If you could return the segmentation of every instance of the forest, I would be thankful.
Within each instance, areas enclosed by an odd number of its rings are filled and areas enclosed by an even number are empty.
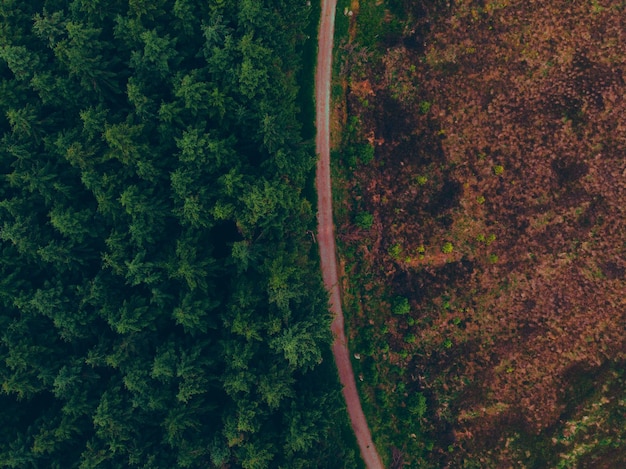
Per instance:
[[[626,202],[626,2],[587,0],[342,0],[338,7],[334,93],[335,193],[338,241],[345,269],[344,300],[351,351],[359,356],[353,363],[374,441],[389,468],[564,469],[611,469],[626,467],[626,308]]]
[[[315,230],[313,178],[315,155],[310,133],[313,91],[301,88],[313,71],[302,59],[317,29],[316,7],[299,0],[5,0],[0,3],[0,257],[0,466],[11,468],[290,468],[358,467],[330,349],[330,319],[310,230]]]

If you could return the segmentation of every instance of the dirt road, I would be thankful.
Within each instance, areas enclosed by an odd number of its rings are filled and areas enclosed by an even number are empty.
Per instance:
[[[329,130],[331,70],[336,0],[322,0],[322,13],[319,34],[319,44],[316,74],[316,123],[317,129],[316,150],[319,156],[317,165],[316,184],[318,196],[318,240],[320,251],[322,274],[325,285],[330,294],[331,311],[334,317],[332,328],[334,339],[332,348],[353,430],[358,442],[363,460],[369,469],[383,469],[383,465],[372,440],[370,431],[361,407],[344,332],[344,320],[342,311],[336,258],[332,206],[330,168],[330,143]]]

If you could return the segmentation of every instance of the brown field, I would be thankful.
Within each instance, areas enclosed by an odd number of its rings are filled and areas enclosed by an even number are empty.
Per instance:
[[[353,310],[351,326],[355,351],[366,348],[364,330],[375,347],[366,355],[379,379],[365,379],[364,393],[370,396],[371,412],[385,415],[404,408],[413,393],[427,396],[428,410],[418,424],[432,444],[411,451],[408,424],[394,420],[374,426],[374,432],[396,432],[394,437],[379,436],[398,465],[418,460],[433,467],[624,467],[626,455],[624,444],[626,403],[622,371],[626,356],[624,334],[626,323],[626,85],[626,2],[566,0],[522,1],[456,1],[451,4],[409,1],[402,7],[379,6],[387,23],[400,22],[403,26],[377,38],[378,46],[364,46],[366,35],[344,47],[343,72],[349,77],[345,104],[349,120],[344,135],[343,187],[348,194],[339,230],[352,295],[363,306]],[[359,161],[368,145],[375,147],[373,162]],[[408,314],[396,314],[405,297],[410,307]]]

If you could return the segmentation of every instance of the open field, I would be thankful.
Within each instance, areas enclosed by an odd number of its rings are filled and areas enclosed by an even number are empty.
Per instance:
[[[626,154],[624,85],[626,12],[620,2],[546,1],[485,1],[455,2],[360,2],[355,40],[345,44],[341,71],[348,81],[340,164],[347,201],[338,212],[340,246],[346,262],[346,303],[351,324],[353,351],[360,354],[353,367],[363,378],[362,392],[377,445],[388,449],[387,461],[413,463],[421,467],[620,467],[626,459],[624,421],[626,406],[622,369],[626,357],[624,345],[625,230]]]

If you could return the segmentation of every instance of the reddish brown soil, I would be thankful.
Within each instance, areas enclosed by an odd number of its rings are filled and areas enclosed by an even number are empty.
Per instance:
[[[482,461],[482,467],[527,467],[515,461],[530,458],[513,450],[515,438],[548,435],[576,412],[576,385],[583,377],[596,385],[606,369],[625,360],[626,293],[626,84],[626,12],[623,5],[608,1],[469,1],[424,19],[425,10],[415,11],[414,24],[377,59],[352,54],[343,68],[352,74],[348,114],[360,117],[362,138],[376,143],[376,161],[355,171],[350,192],[359,196],[351,204],[374,215],[374,226],[368,231],[346,223],[339,234],[362,253],[361,271],[373,271],[377,285],[393,285],[392,294],[410,298],[411,318],[378,315],[376,327],[386,323],[390,331],[391,361],[409,371],[412,389],[428,393],[434,421],[440,422],[442,455],[449,443],[459,452],[441,457],[454,467],[462,461]],[[561,451],[546,440],[547,453]],[[412,345],[402,339],[410,333],[417,338]],[[441,252],[446,242],[452,244],[452,252]],[[363,324],[376,314],[366,311]]]
[[[316,184],[318,195],[318,241],[320,249],[321,265],[324,283],[330,294],[330,307],[334,317],[332,328],[334,339],[332,348],[353,430],[360,448],[362,457],[367,467],[373,469],[384,468],[373,442],[367,423],[361,407],[344,332],[344,320],[342,311],[335,248],[330,172],[329,121],[331,68],[336,0],[323,0],[322,5],[322,14],[319,35],[318,62],[316,73],[316,103],[317,127],[316,150],[319,155],[316,178]]]

